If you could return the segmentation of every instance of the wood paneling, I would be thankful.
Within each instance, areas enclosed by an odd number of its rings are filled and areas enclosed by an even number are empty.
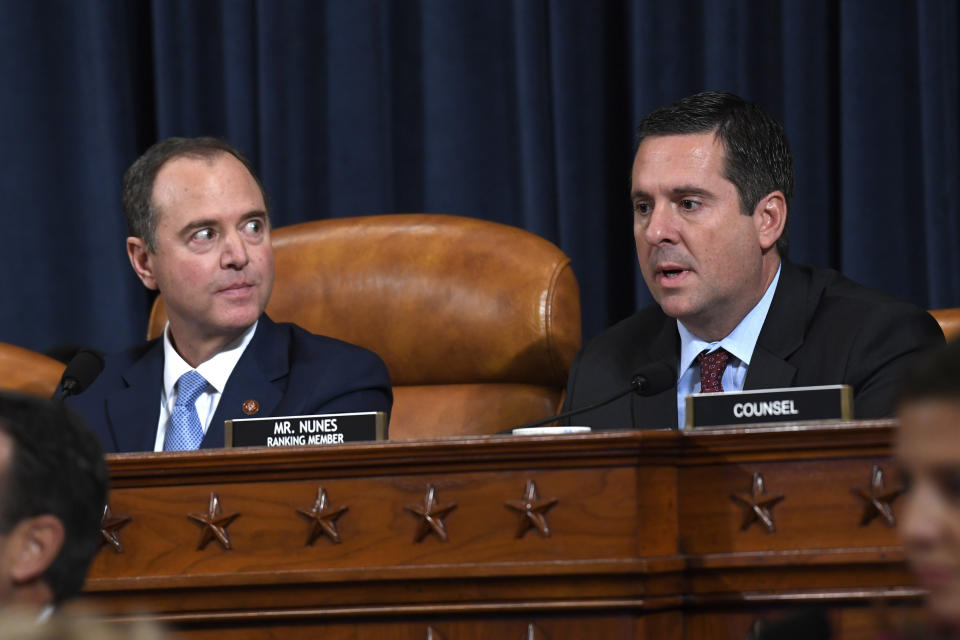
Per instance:
[[[430,626],[444,638],[741,638],[765,611],[779,615],[813,601],[835,605],[835,625],[851,627],[845,638],[869,638],[871,602],[917,603],[919,595],[906,571],[894,529],[877,516],[864,526],[865,501],[853,490],[869,491],[875,465],[885,470],[888,487],[897,481],[889,459],[890,421],[693,432],[610,432],[558,437],[477,437],[281,450],[233,450],[111,456],[112,513],[132,519],[115,533],[124,551],[105,545],[92,566],[84,599],[117,620],[141,616],[174,624],[183,637],[312,637],[320,628],[328,638],[426,638]],[[187,515],[208,512],[211,494],[217,495],[222,515],[240,514],[226,527],[229,551],[215,538],[198,550],[203,528]],[[743,529],[746,508],[730,496],[754,496],[755,473],[761,476],[767,496],[783,496],[768,509],[776,530],[770,533],[760,520]],[[556,501],[543,515],[550,536],[531,525],[517,538],[522,513],[507,505],[522,500],[531,481],[539,499]],[[312,521],[297,511],[310,512],[322,487],[328,508],[347,507],[332,523],[341,542],[322,532],[309,544]],[[424,538],[416,542],[422,509],[431,486],[446,541],[427,523]]]

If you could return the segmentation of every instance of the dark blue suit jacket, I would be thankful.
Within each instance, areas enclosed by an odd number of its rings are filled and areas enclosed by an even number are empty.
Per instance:
[[[229,377],[201,448],[224,447],[224,421],[232,418],[261,417],[366,411],[390,411],[392,404],[391,385],[386,367],[377,355],[365,349],[332,338],[312,334],[291,323],[275,323],[264,314],[260,319],[255,334]],[[68,405],[82,416],[100,440],[105,452],[153,451],[159,418],[164,356],[162,339],[158,338],[127,351],[107,357],[103,372],[84,392],[68,400]],[[259,414],[246,416],[241,409],[244,402],[252,399],[259,403]]]

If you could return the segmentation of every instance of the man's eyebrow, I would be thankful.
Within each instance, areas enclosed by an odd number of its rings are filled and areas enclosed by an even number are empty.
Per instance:
[[[682,195],[698,196],[706,198],[710,198],[714,197],[713,192],[704,188],[691,185],[682,185],[671,189],[671,193],[675,196],[684,196]]]
[[[714,198],[714,193],[706,188],[690,185],[681,185],[670,189],[671,195],[675,197],[682,196],[697,196],[707,198]],[[631,199],[646,198],[651,198],[650,194],[641,189],[634,189],[631,193]]]
[[[940,463],[936,463],[932,466],[931,470],[934,475],[944,475],[955,476],[960,475],[960,463],[944,461]]]
[[[179,234],[185,234],[200,229],[210,227],[217,227],[219,223],[216,219],[200,219],[188,223],[182,227]]]
[[[243,215],[240,219],[240,222],[243,223],[249,220],[256,218],[262,218],[269,223],[269,216],[267,212],[263,210],[253,210]]]
[[[185,234],[200,229],[210,227],[218,227],[221,221],[214,219],[199,219],[186,224],[181,230],[180,234]],[[240,223],[245,222],[251,219],[258,218],[268,219],[268,214],[262,210],[253,210],[240,217]]]

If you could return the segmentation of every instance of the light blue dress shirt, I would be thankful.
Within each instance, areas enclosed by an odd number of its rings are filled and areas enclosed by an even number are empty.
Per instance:
[[[760,300],[755,306],[727,336],[717,342],[707,342],[695,336],[677,319],[677,326],[681,341],[681,349],[678,369],[679,375],[677,389],[678,427],[682,430],[685,426],[686,395],[700,392],[701,387],[699,367],[694,365],[698,354],[704,351],[712,352],[721,347],[727,350],[731,355],[721,380],[724,391],[738,391],[742,390],[750,361],[759,335],[770,307],[779,279],[781,269],[779,265],[774,279]]]

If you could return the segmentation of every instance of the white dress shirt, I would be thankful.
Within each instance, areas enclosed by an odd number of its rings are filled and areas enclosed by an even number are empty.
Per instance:
[[[216,410],[223,390],[235,366],[252,339],[258,323],[255,323],[224,349],[196,367],[196,371],[201,374],[208,383],[207,390],[200,394],[195,404],[202,427],[205,435]],[[163,451],[166,431],[176,400],[176,383],[183,374],[193,369],[177,352],[169,338],[169,322],[163,331],[164,360],[163,379],[160,402],[160,413],[154,451]]]
[[[679,375],[677,388],[678,428],[684,429],[685,423],[686,396],[700,392],[701,386],[699,366],[694,366],[697,357],[702,351],[712,352],[719,348],[727,350],[731,355],[720,381],[724,391],[742,391],[753,351],[767,315],[779,280],[781,269],[779,265],[775,277],[760,300],[754,307],[728,335],[719,341],[711,342],[704,341],[693,334],[677,319],[677,326],[681,341],[681,348],[678,369]]]

